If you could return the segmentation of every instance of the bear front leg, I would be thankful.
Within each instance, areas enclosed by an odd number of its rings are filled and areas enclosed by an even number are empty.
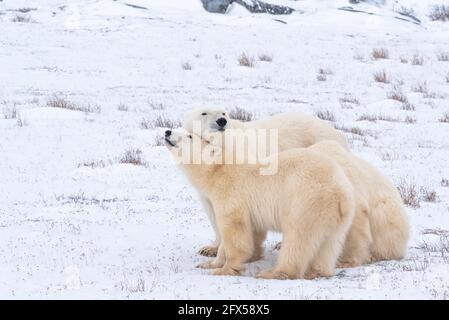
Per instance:
[[[209,257],[214,257],[217,255],[218,249],[220,245],[221,240],[218,228],[217,229],[215,214],[214,210],[210,201],[205,195],[199,193],[199,198],[202,204],[202,206],[207,215],[215,233],[215,241],[211,244],[203,247],[197,252],[201,255]]]
[[[252,226],[249,218],[249,214],[240,209],[228,212],[217,212],[216,218],[222,239],[222,243],[225,254],[225,262],[222,268],[215,269],[212,274],[217,275],[240,275],[243,270],[244,272],[244,263],[250,260],[254,252],[254,240]]]

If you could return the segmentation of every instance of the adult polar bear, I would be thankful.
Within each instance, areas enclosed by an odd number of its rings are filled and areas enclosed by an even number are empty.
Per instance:
[[[200,132],[195,132],[203,138],[210,137],[211,134],[229,129],[278,129],[278,152],[296,148],[308,147],[322,140],[330,140],[335,141],[349,151],[349,148],[345,136],[340,132],[321,119],[301,113],[297,112],[279,114],[262,119],[248,122],[230,119],[229,115],[225,110],[218,108],[198,108],[191,111],[186,114],[183,122],[183,128],[187,131],[193,133],[196,129],[195,124],[199,124]],[[220,242],[220,235],[217,228],[214,211],[210,202],[202,190],[197,189],[203,207],[207,214],[215,232],[216,239],[213,244],[201,248],[199,253],[206,256],[216,256]]]
[[[173,132],[168,130],[165,135],[166,145],[192,184],[203,191],[213,205],[217,222],[222,239],[216,258],[200,267],[214,269],[213,275],[239,275],[244,269],[244,263],[261,257],[257,254],[261,247],[267,231],[271,230],[283,232],[283,243],[275,268],[259,272],[257,277],[268,279],[284,279],[313,278],[321,276],[330,277],[335,273],[335,266],[343,248],[347,233],[351,226],[355,211],[355,202],[353,186],[338,164],[331,158],[307,148],[297,148],[275,154],[279,164],[277,175],[259,175],[261,164],[227,165],[221,164],[220,159],[225,153],[225,146],[217,146],[193,134]],[[219,161],[195,163],[182,161],[185,155],[193,154],[197,149],[203,154],[210,155]],[[199,150],[194,144],[200,145]]]

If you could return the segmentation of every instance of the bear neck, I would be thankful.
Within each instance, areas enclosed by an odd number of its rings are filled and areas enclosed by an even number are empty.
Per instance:
[[[224,184],[230,183],[232,180],[232,187],[236,187],[236,184],[241,182],[245,183],[249,181],[241,181],[237,178],[245,172],[249,174],[244,174],[248,179],[259,174],[259,165],[245,164],[241,164],[237,165],[233,164],[189,164],[183,166],[183,170],[191,183],[194,187],[202,191],[202,192],[210,197],[217,196],[219,197]]]
[[[211,185],[213,184],[217,175],[224,170],[225,165],[217,164],[187,164],[182,166],[183,171],[185,172],[193,186],[202,190],[210,190]]]

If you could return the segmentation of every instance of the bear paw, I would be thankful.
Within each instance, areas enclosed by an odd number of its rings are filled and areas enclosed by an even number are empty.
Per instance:
[[[212,274],[213,275],[231,276],[236,276],[240,275],[240,271],[232,268],[226,267],[222,267],[224,268],[219,268],[213,271]]]
[[[205,246],[201,248],[198,252],[201,255],[208,257],[216,257],[218,251],[218,247],[211,245],[209,246]]]
[[[256,278],[263,279],[270,279],[285,280],[289,279],[289,277],[287,273],[282,272],[273,270],[274,269],[269,269],[271,270],[264,270],[260,272],[256,275]]]
[[[361,266],[363,264],[359,261],[354,259],[355,260],[349,260],[339,261],[337,264],[337,268],[352,268]]]
[[[304,279],[309,280],[311,280],[323,277],[325,278],[329,278],[333,276],[334,274],[330,272],[322,272],[315,269],[312,269],[308,271],[304,277]]]
[[[198,264],[196,267],[198,268],[205,269],[210,269],[217,268],[213,266],[213,262],[212,261],[208,261],[208,262]]]

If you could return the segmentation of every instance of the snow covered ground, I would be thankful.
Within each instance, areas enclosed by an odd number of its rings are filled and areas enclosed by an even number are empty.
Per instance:
[[[364,298],[449,298],[449,180],[449,127],[449,123],[441,121],[449,110],[449,60],[449,29],[449,22],[430,21],[427,16],[431,4],[449,1],[387,1],[385,7],[362,3],[355,8],[377,14],[373,15],[337,10],[349,2],[341,0],[270,1],[291,6],[299,10],[290,16],[251,15],[235,5],[228,15],[206,14],[197,0],[3,0],[0,8],[0,298],[193,298],[202,299],[225,298],[271,299]],[[281,236],[271,234],[266,243],[266,259],[250,264],[243,277],[215,277],[194,266],[208,258],[197,255],[197,249],[213,240],[213,233],[194,191],[173,164],[168,153],[158,140],[165,128],[151,128],[159,115],[177,122],[185,111],[200,105],[245,108],[260,117],[279,112],[300,111],[312,114],[327,110],[337,126],[347,131],[354,152],[371,162],[404,188],[411,187],[411,200],[419,201],[419,207],[407,207],[413,229],[407,259],[342,270],[332,279],[285,281],[262,281],[251,277],[260,269],[274,264],[278,253],[271,248]],[[414,9],[422,25],[394,18],[401,5]],[[253,67],[240,66],[237,59],[243,52],[256,60]],[[373,49],[386,49],[387,59],[373,59]],[[272,57],[272,61],[259,61],[260,54]],[[139,164],[127,164],[126,154]],[[384,71],[388,83],[376,82],[383,79]],[[127,3],[149,8],[130,7]]]

